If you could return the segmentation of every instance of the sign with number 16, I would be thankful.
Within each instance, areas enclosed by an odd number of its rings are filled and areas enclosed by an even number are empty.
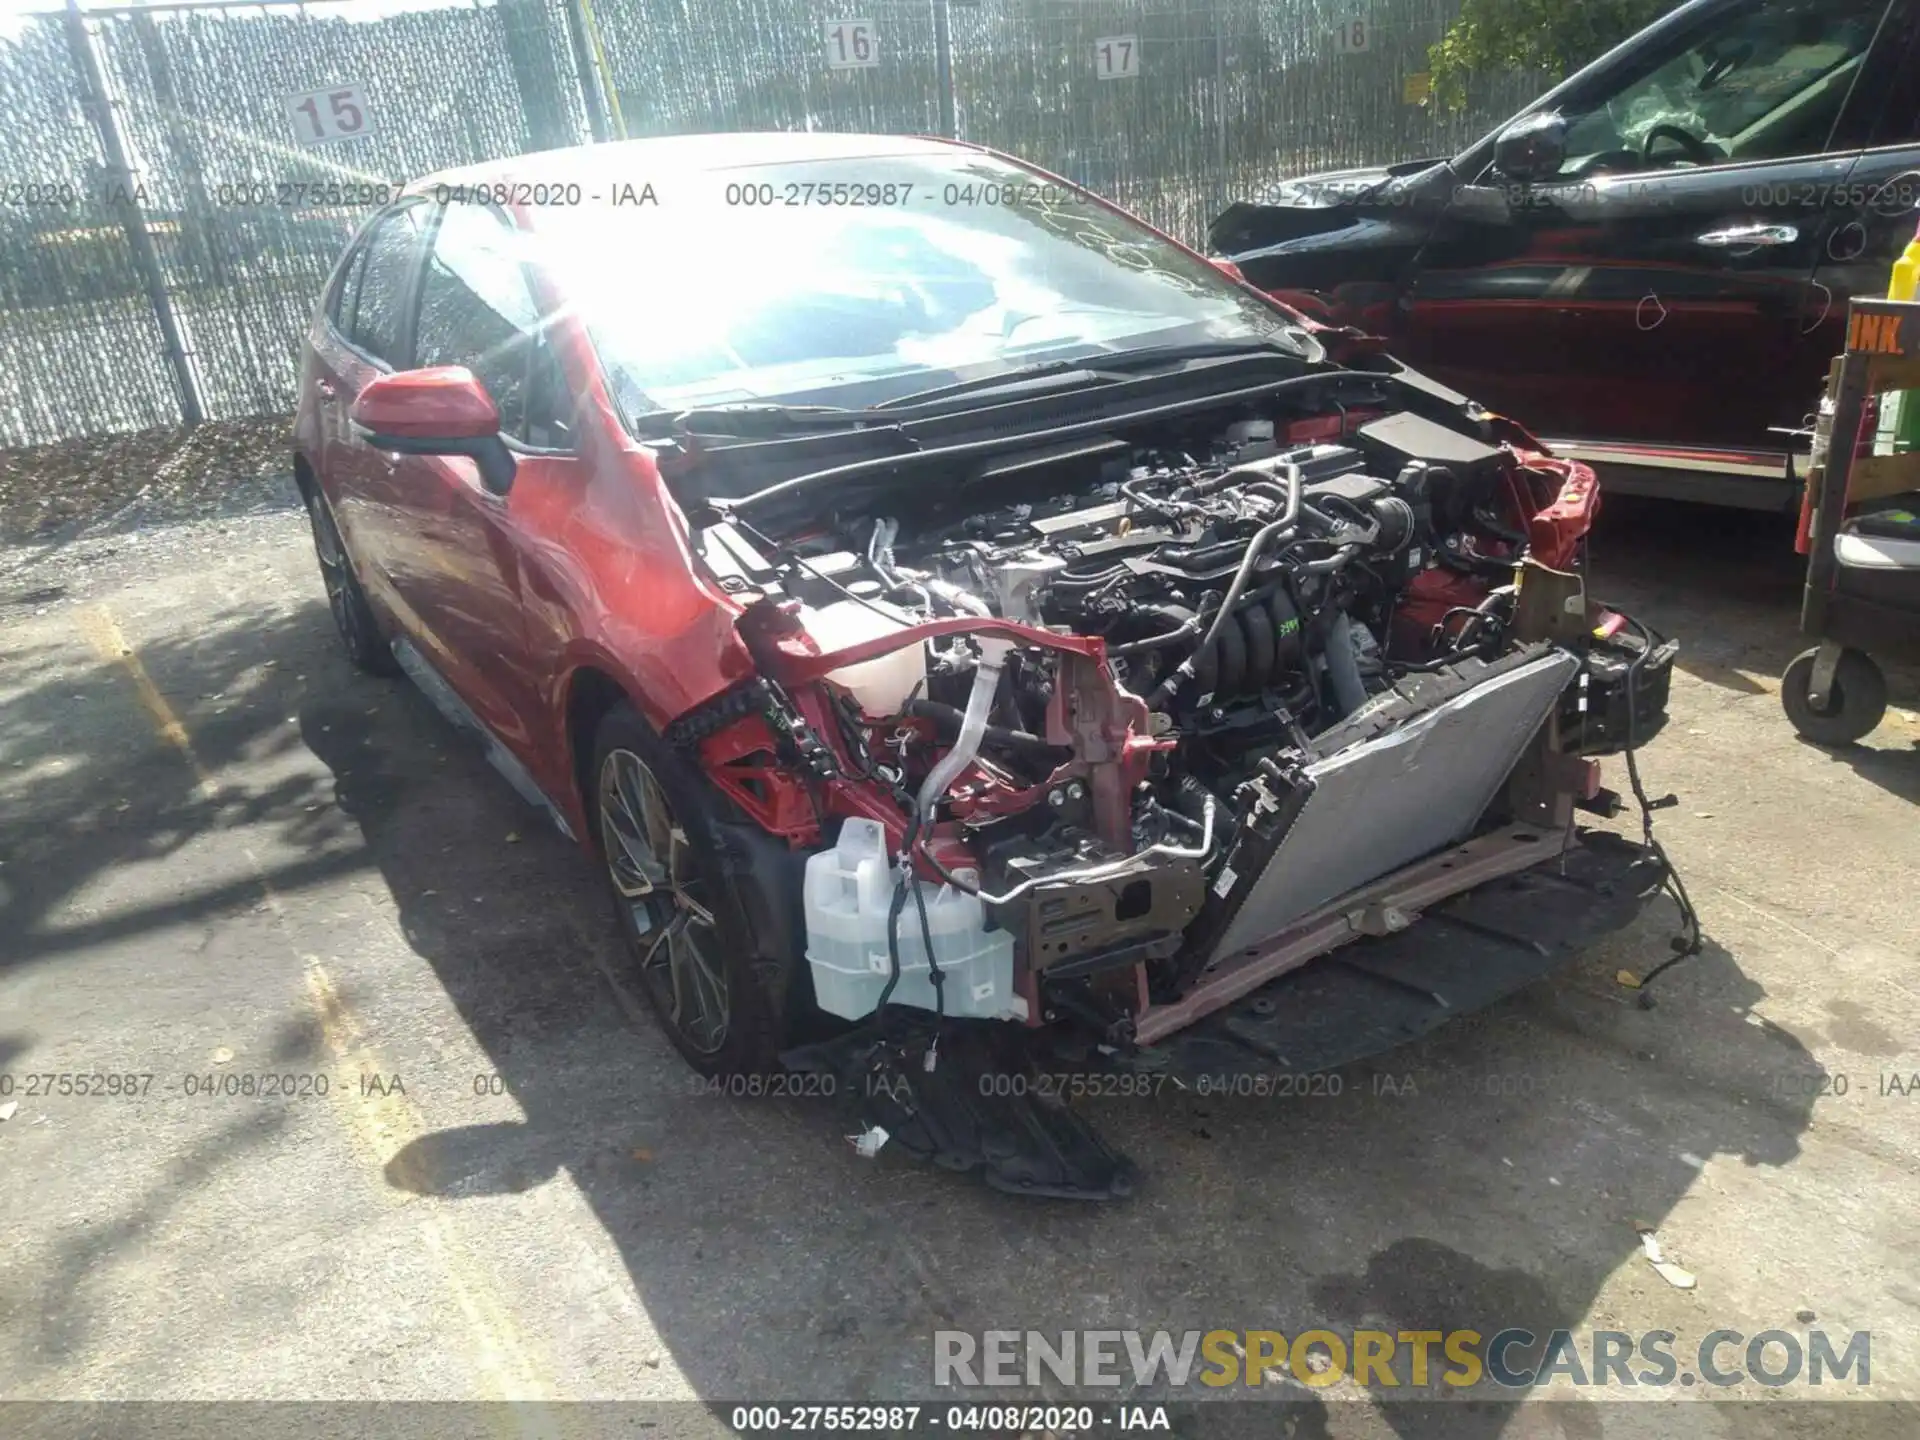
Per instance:
[[[830,20],[825,27],[828,68],[837,69],[877,67],[879,63],[875,27],[872,20]]]

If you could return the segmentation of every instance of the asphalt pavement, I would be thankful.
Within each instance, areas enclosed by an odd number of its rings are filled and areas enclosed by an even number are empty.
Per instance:
[[[1614,506],[1595,548],[1602,590],[1684,642],[1669,726],[1641,755],[1649,789],[1681,797],[1658,823],[1705,919],[1706,950],[1658,980],[1650,1010],[1616,978],[1662,959],[1674,916],[1659,908],[1555,977],[1402,1051],[1342,1072],[1338,1095],[1229,1099],[1183,1094],[1089,1101],[1098,1128],[1145,1172],[1140,1194],[1110,1207],[1012,1199],[889,1153],[858,1158],[832,1101],[704,1094],[636,1001],[596,873],[402,682],[363,678],[338,654],[301,517],[283,511],[39,549],[0,571],[0,1075],[0,1397],[16,1400],[931,1400],[935,1330],[1493,1328],[1872,1332],[1872,1380],[1839,1408],[1747,1379],[1687,1411],[1688,1435],[1913,1434],[1915,1419],[1860,1400],[1920,1400],[1920,1086],[1920,928],[1913,920],[1920,845],[1920,676],[1894,671],[1895,714],[1863,745],[1835,754],[1799,742],[1778,707],[1777,677],[1792,654],[1796,571],[1781,524],[1654,503]],[[1564,1389],[1527,1405],[1455,1406],[1443,1424],[1344,1382],[1320,1392],[1283,1386],[1288,1435],[1598,1436],[1681,1433],[1668,1408]],[[1645,1230],[1698,1282],[1678,1289],[1645,1258]]]

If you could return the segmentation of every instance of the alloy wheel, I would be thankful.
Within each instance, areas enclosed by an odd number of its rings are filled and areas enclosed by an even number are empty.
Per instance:
[[[308,504],[317,555],[330,611],[342,636],[351,644],[356,640],[350,612],[351,597],[346,557],[338,532],[320,497],[315,493],[308,496]]]
[[[727,1041],[729,996],[718,931],[690,842],[653,773],[634,752],[616,747],[604,756],[598,783],[598,810],[609,879],[631,920],[640,958],[640,976],[662,1013],[691,1048],[702,1055],[716,1053]]]

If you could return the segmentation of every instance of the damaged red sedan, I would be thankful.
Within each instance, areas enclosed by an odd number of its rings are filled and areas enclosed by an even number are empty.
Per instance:
[[[1661,723],[1675,645],[1587,596],[1581,564],[1597,497],[1591,472],[1350,333],[1318,326],[1093,195],[1012,159],[951,141],[790,134],[679,137],[532,156],[420,182],[362,229],[330,281],[305,354],[295,460],[335,621],[356,664],[405,672],[604,868],[639,981],[676,1048],[703,1074],[807,1074],[864,1109],[863,1149],[889,1144],[1024,1194],[1124,1195],[1135,1175],[1041,1076],[1083,1075],[1092,1094],[1309,1075],[1387,1047],[1530,982],[1597,934],[1626,924],[1669,874],[1658,852],[1576,824],[1619,807],[1594,758],[1643,742]]]

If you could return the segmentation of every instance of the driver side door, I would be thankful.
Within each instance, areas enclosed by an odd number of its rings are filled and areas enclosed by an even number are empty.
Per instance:
[[[1859,147],[1846,145],[1845,117],[1886,7],[1885,0],[1731,0],[1655,30],[1553,103],[1567,123],[1565,159],[1556,175],[1531,185],[1512,183],[1487,166],[1458,189],[1419,260],[1404,320],[1406,358],[1525,424],[1584,458],[1670,465],[1700,458],[1711,468],[1778,474],[1780,442],[1767,429],[1799,415],[1810,402],[1795,360],[1804,340],[1829,210]]]

